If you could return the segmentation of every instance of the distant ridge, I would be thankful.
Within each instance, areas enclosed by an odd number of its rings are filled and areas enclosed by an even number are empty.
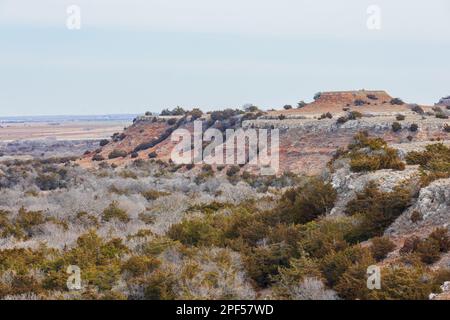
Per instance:
[[[138,114],[111,114],[109,115],[49,115],[27,116],[0,116],[0,123],[11,123],[34,122],[63,122],[86,121],[132,121]]]

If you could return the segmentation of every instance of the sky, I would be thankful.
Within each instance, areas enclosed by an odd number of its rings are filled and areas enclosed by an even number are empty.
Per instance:
[[[235,108],[250,103],[266,108],[279,108],[286,104],[294,105],[301,100],[310,101],[317,91],[381,89],[408,102],[431,104],[450,94],[450,0],[344,0],[226,0],[0,0],[0,116],[39,115],[140,113],[178,106],[188,108],[199,107],[205,110],[229,107]],[[66,21],[74,16],[66,8],[75,4],[80,10],[80,30],[70,30]],[[367,20],[379,22],[379,30],[368,29]],[[374,6],[378,11],[367,11]]]

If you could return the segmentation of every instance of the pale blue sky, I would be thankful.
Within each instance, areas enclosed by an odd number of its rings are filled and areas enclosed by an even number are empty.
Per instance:
[[[417,1],[395,0],[370,1],[360,0],[335,1],[331,0],[230,0],[226,1],[206,0],[71,0],[0,0],[0,116],[12,115],[136,113],[179,105],[189,108],[198,106],[205,110],[226,107],[238,107],[248,102],[269,108],[311,99],[315,92],[323,90],[383,89],[408,101],[431,104],[450,93],[450,4],[444,0]],[[66,6],[77,3],[81,8],[82,28],[78,31],[69,31],[65,26]],[[376,3],[382,10],[382,30],[372,32],[366,28],[367,6]]]

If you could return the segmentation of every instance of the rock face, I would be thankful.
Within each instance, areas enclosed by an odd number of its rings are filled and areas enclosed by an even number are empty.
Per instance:
[[[416,167],[407,167],[404,171],[384,170],[379,170],[375,172],[365,173],[354,173],[349,170],[349,166],[346,164],[341,168],[337,169],[333,174],[331,180],[332,185],[336,190],[338,194],[337,202],[331,212],[332,215],[343,214],[345,209],[346,204],[356,196],[356,193],[361,192],[369,182],[373,181],[377,183],[380,189],[384,192],[390,192],[398,185],[403,182],[414,183],[418,180],[418,175]]]
[[[354,105],[355,100],[363,101],[367,103],[380,104],[386,103],[391,101],[392,97],[384,91],[380,90],[374,90],[370,91],[364,90],[357,91],[344,91],[328,92],[324,92],[320,93],[315,101],[316,104],[326,104],[330,105],[334,104],[345,105]]]
[[[446,97],[445,97],[441,99],[440,100],[438,104],[441,105],[446,106],[450,106],[450,96]]]
[[[450,300],[450,281],[447,281],[440,287],[441,293],[435,294],[431,294],[429,298],[431,300]]]
[[[335,119],[320,120],[314,119],[297,119],[275,120],[263,119],[244,121],[243,128],[275,128],[280,130],[280,169],[307,174],[316,174],[321,172],[326,166],[338,148],[345,148],[352,140],[355,134],[361,131],[366,131],[372,136],[379,136],[389,143],[394,144],[401,149],[408,150],[408,145],[424,142],[424,145],[429,144],[431,140],[450,140],[450,134],[446,133],[443,129],[448,120],[444,119],[430,118],[423,119],[417,115],[408,115],[402,123],[403,129],[397,132],[392,132],[392,123],[397,121],[395,116],[380,116],[364,117],[360,119],[348,121],[343,124],[337,124]],[[410,132],[409,127],[414,123],[418,124],[419,128],[416,132]],[[412,137],[412,143],[407,137]],[[411,151],[417,147],[410,147]]]
[[[433,142],[427,141],[418,141],[420,142],[405,143],[395,144],[391,144],[391,147],[396,148],[400,157],[403,161],[408,152],[414,151],[421,152],[425,150],[426,146],[432,143]],[[446,141],[442,141],[440,142],[448,147],[450,147],[450,141],[448,140]]]
[[[409,233],[419,229],[446,226],[450,224],[450,179],[442,179],[434,182],[425,188],[421,189],[419,196],[415,204],[399,217],[386,231],[386,235],[397,235]],[[414,212],[418,212],[422,219],[413,223],[411,217]]]

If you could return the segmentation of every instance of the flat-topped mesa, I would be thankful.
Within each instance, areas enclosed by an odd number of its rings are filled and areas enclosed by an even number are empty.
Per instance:
[[[380,90],[361,90],[357,91],[346,91],[326,92],[318,93],[313,104],[323,104],[334,105],[338,104],[343,106],[350,105],[354,106],[355,102],[362,101],[366,103],[374,104],[378,104],[389,103],[392,99],[392,97],[384,91]]]
[[[141,115],[136,117],[133,122],[135,123],[142,122],[164,122],[170,119],[174,119],[178,120],[182,118],[184,116],[167,116],[155,115],[151,114],[153,115]]]
[[[269,113],[264,118],[278,118],[282,113],[286,118],[307,117],[316,117],[326,113],[330,113],[334,116],[338,116],[345,115],[347,111],[357,111],[364,114],[376,114],[380,115],[384,114],[388,115],[397,112],[410,112],[408,105],[401,100],[394,98],[385,91],[381,90],[357,90],[353,91],[334,91],[321,92],[315,95],[313,102],[301,105],[299,108],[295,108],[284,110],[277,110]]]

